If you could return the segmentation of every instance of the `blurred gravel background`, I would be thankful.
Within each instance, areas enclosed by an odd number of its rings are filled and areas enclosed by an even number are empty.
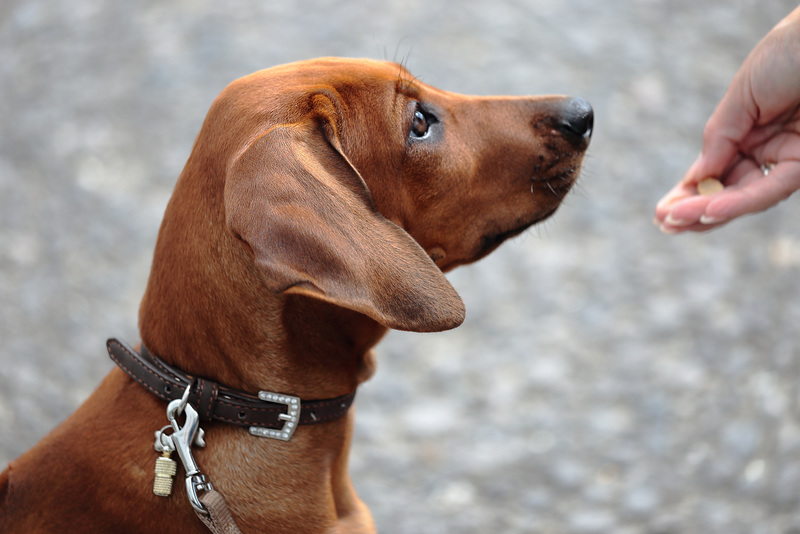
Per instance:
[[[565,93],[584,96],[596,107],[596,132],[580,185],[555,217],[482,261],[450,276],[467,303],[468,320],[459,330],[441,334],[392,334],[381,344],[379,373],[360,391],[352,471],[357,488],[385,533],[698,533],[797,534],[800,530],[800,215],[796,199],[707,235],[663,236],[650,224],[655,201],[680,178],[699,150],[702,127],[738,66],[758,40],[797,4],[790,1],[668,0],[323,1],[223,2],[5,0],[0,7],[0,447],[0,465],[12,460],[73,411],[111,367],[103,346],[109,335],[137,342],[136,319],[162,212],[212,99],[233,79],[271,65],[322,55],[402,59],[425,82],[453,91],[482,94]]]

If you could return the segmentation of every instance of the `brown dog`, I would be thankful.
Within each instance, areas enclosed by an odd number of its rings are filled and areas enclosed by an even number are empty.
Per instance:
[[[463,302],[441,272],[485,256],[505,240],[553,214],[577,177],[592,130],[592,110],[584,100],[559,97],[470,97],[442,91],[421,83],[398,64],[365,60],[321,59],[271,68],[235,81],[214,101],[165,213],[140,314],[142,345],[178,370],[243,392],[274,391],[309,399],[339,398],[352,392],[374,372],[372,348],[389,328],[414,331],[440,331],[458,326],[464,318]],[[153,495],[153,432],[166,423],[166,403],[116,368],[76,413],[0,474],[0,533],[69,532],[208,532],[190,507],[180,482],[169,499]],[[191,449],[197,464],[223,496],[241,532],[374,532],[371,516],[353,489],[346,469],[353,422],[352,409],[339,419],[301,427],[288,441],[265,438],[218,420],[204,421],[207,447]]]

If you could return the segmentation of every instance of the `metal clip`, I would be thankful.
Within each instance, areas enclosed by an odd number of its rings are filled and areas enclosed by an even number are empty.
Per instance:
[[[171,401],[167,408],[167,416],[175,432],[169,436],[182,463],[185,471],[187,492],[190,503],[196,512],[207,515],[208,511],[198,498],[198,491],[208,491],[213,489],[211,484],[200,471],[191,452],[192,445],[205,446],[203,430],[199,428],[199,417],[197,412],[187,401],[191,383],[182,398]],[[186,416],[183,426],[179,425],[176,418],[184,411]]]

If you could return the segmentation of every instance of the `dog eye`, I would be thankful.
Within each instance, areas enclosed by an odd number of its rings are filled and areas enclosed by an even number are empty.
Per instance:
[[[430,136],[431,131],[430,130],[431,125],[436,121],[430,114],[428,114],[418,107],[415,111],[412,120],[410,135],[412,138],[419,139],[424,139]]]

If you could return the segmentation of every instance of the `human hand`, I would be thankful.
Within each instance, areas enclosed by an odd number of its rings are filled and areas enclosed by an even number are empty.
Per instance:
[[[800,9],[799,7],[768,33],[745,60],[705,127],[702,152],[683,178],[657,205],[654,222],[666,233],[677,233],[685,231],[705,231],[719,226],[739,216],[762,211],[787,198],[800,187]],[[726,186],[722,191],[708,196],[698,194],[697,183],[707,177],[717,178]]]

